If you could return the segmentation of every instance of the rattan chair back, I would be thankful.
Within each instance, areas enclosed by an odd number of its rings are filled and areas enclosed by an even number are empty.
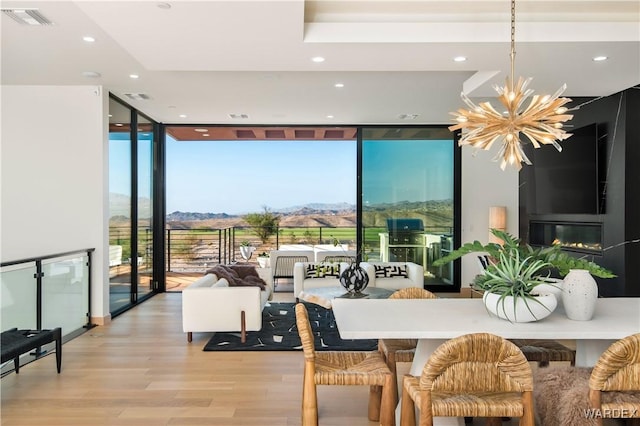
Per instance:
[[[389,299],[435,299],[438,297],[431,292],[425,289],[416,287],[408,287],[396,291],[389,296]]]
[[[589,384],[590,389],[601,391],[640,391],[640,333],[624,338],[613,343],[600,357],[593,369],[590,377]]]
[[[310,361],[315,360],[315,349],[314,338],[309,319],[308,313],[306,307],[301,302],[295,305],[296,322],[303,349],[305,360]]]
[[[449,392],[454,393],[477,392],[524,392],[533,390],[532,372],[527,360],[518,347],[502,337],[486,333],[477,333],[465,335],[449,340],[437,348],[425,364],[420,380],[420,387],[430,392]]]

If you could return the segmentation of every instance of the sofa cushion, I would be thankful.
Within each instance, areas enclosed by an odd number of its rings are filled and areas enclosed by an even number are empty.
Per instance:
[[[340,264],[334,263],[307,263],[305,271],[305,278],[322,278],[333,277],[338,278],[340,274]]]
[[[375,278],[386,278],[399,277],[408,278],[407,265],[390,265],[374,264],[375,272]]]
[[[213,288],[229,287],[229,282],[224,278],[220,278],[216,283],[211,286]]]

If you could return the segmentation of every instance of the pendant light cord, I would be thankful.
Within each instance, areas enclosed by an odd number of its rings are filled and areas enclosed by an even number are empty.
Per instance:
[[[515,81],[514,83],[515,73],[514,71],[515,67],[515,53],[516,55],[515,48],[515,0],[511,0],[511,48],[510,52],[511,68],[511,78],[510,89],[512,93],[514,91],[514,87]]]

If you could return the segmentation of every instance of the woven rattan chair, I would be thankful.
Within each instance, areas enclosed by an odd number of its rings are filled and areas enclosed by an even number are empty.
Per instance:
[[[370,385],[370,390],[368,419],[372,421],[379,421],[381,425],[388,426],[395,424],[393,393],[393,376],[378,352],[336,351],[315,352],[314,338],[309,321],[307,309],[303,304],[299,302],[296,306],[296,321],[303,348],[305,361],[304,368],[302,405],[302,426],[318,426],[317,385]]]
[[[378,344],[378,350],[382,355],[387,365],[394,375],[394,383],[397,383],[397,373],[396,362],[411,362],[413,361],[418,339],[379,339]],[[431,292],[425,289],[416,287],[408,287],[394,292],[388,299],[434,299],[438,297]],[[398,400],[397,391],[395,387],[394,398],[397,404]]]
[[[615,342],[602,354],[593,368],[583,367],[551,367],[537,370],[534,375],[535,390],[534,395],[536,412],[539,424],[557,424],[565,426],[594,426],[603,424],[603,418],[628,418],[627,424],[640,425],[640,334],[635,334]],[[632,417],[635,422],[631,422]]]
[[[532,373],[528,362],[517,346],[501,337],[486,333],[478,333],[465,335],[452,339],[439,346],[429,358],[420,377],[408,375],[404,376],[401,415],[401,426],[415,425],[415,407],[420,408],[420,426],[433,425],[433,416],[453,417],[488,417],[492,421],[501,422],[500,417],[521,417],[520,426],[534,426],[532,389],[533,385]]]
[[[629,336],[614,343],[603,353],[594,367],[589,380],[589,398],[592,408],[598,410],[606,416],[617,417],[616,412],[621,417],[630,417],[640,420],[640,333]],[[632,393],[632,395],[618,395],[614,401],[603,400],[603,393],[613,391]],[[602,425],[602,418],[598,418],[598,425]],[[634,424],[640,424],[639,420]]]

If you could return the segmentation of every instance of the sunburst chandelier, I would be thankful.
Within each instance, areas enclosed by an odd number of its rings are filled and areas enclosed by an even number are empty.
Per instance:
[[[525,109],[523,105],[534,91],[527,88],[532,78],[520,78],[514,86],[515,52],[515,0],[511,0],[511,45],[510,56],[511,74],[507,79],[504,87],[494,85],[499,100],[506,109],[503,115],[488,102],[483,102],[476,106],[462,91],[461,98],[470,110],[461,109],[452,113],[456,118],[457,124],[448,127],[451,131],[462,129],[463,133],[458,146],[469,145],[479,149],[489,150],[496,141],[500,140],[502,144],[493,161],[501,160],[500,166],[503,171],[508,163],[520,170],[522,167],[521,163],[532,164],[522,149],[520,134],[525,135],[535,148],[551,143],[559,152],[563,149],[557,140],[565,140],[572,135],[563,131],[563,124],[574,116],[566,113],[568,109],[564,105],[572,99],[559,96],[566,90],[566,83],[551,96],[534,95]]]

